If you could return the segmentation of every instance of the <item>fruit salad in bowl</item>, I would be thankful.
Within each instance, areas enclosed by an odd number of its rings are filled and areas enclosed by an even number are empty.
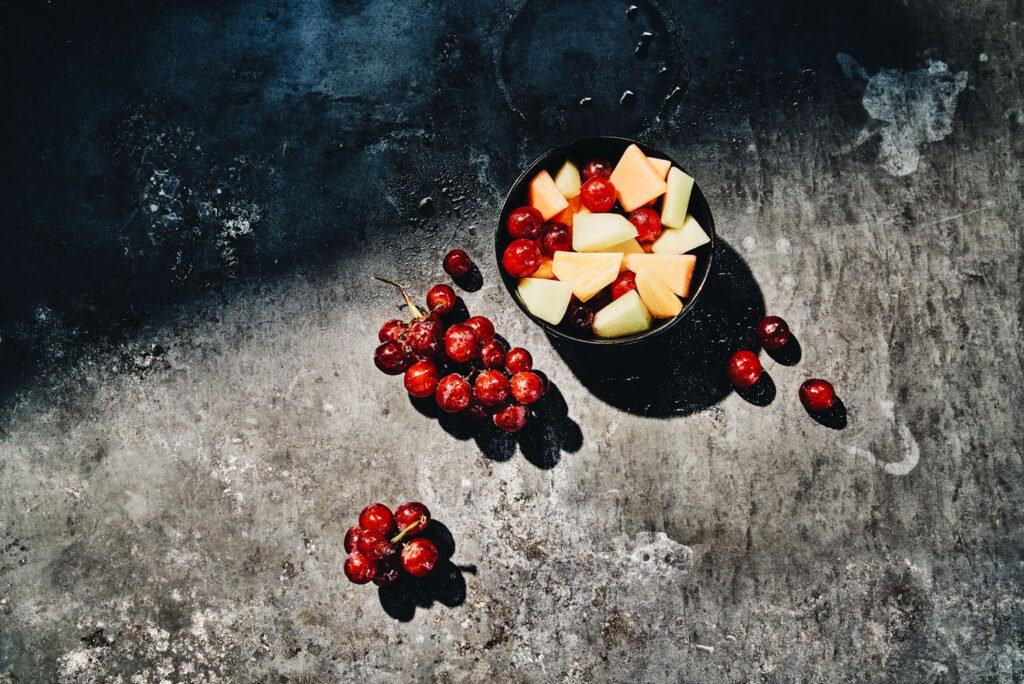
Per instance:
[[[496,253],[504,283],[519,306],[551,335],[572,341],[604,345],[636,342],[654,336],[675,324],[692,306],[708,278],[713,254],[714,224],[706,200],[692,177],[668,156],[648,146],[624,138],[604,137],[581,140],[549,151],[536,160],[514,183],[501,210],[496,236]]]

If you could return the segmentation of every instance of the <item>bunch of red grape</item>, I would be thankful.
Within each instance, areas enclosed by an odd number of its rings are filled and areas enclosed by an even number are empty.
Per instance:
[[[473,316],[461,322],[445,322],[446,316],[452,312],[456,303],[455,292],[449,285],[434,285],[427,293],[427,314],[422,313],[402,286],[390,280],[379,278],[400,288],[412,316],[410,321],[392,319],[383,324],[379,332],[380,345],[375,349],[374,362],[381,371],[390,375],[404,374],[404,385],[410,395],[419,398],[433,397],[440,409],[449,413],[458,413],[472,419],[491,418],[498,428],[507,432],[517,432],[526,423],[529,411],[526,406],[542,398],[548,389],[548,380],[542,372],[534,370],[531,354],[522,348],[509,349],[496,335],[493,323],[484,316]],[[445,270],[451,273],[452,252],[445,259]],[[452,251],[461,254],[468,261],[461,249]]]
[[[345,536],[344,547],[349,554],[344,563],[344,571],[351,582],[363,585],[371,580],[380,587],[388,586],[397,581],[402,569],[420,579],[432,571],[438,560],[438,549],[430,540],[417,536],[426,529],[430,521],[430,513],[426,506],[418,502],[409,502],[398,507],[394,514],[383,504],[375,503],[368,506],[360,513],[358,525],[350,529]],[[396,547],[397,543],[401,545],[400,553]]]

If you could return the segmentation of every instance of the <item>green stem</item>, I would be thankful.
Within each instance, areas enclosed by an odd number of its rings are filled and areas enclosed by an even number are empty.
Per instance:
[[[421,516],[421,518],[415,521],[402,530],[397,536],[390,540],[390,544],[396,544],[404,537],[418,526],[425,525],[427,521],[425,516]]]
[[[402,294],[408,307],[413,315],[415,319],[421,320],[425,318],[419,310],[407,292],[406,288],[402,285],[388,278],[377,276],[373,278],[392,285],[398,288]]]

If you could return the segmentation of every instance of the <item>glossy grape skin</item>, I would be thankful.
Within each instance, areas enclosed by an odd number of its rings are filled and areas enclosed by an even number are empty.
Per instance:
[[[827,381],[820,379],[810,379],[801,384],[799,391],[799,397],[802,404],[808,411],[819,412],[831,409],[835,403],[835,393],[833,385]]]
[[[445,350],[450,359],[458,363],[465,363],[477,356],[479,349],[479,343],[472,328],[464,324],[454,324],[446,331],[444,340]]]
[[[386,535],[394,529],[394,518],[389,508],[381,503],[375,503],[364,508],[359,517],[359,526],[365,530],[376,530]]]
[[[510,213],[506,222],[506,228],[509,234],[513,238],[527,238],[534,241],[540,234],[541,228],[543,224],[543,218],[540,212],[535,208],[531,206],[522,206],[515,209]]]
[[[594,317],[594,313],[577,300],[571,301],[564,319],[565,323],[575,334],[582,335],[592,332],[592,328]]]
[[[662,227],[660,215],[651,208],[643,207],[630,212],[627,218],[636,228],[638,232],[637,241],[641,243],[650,243],[656,240],[660,235],[662,231]]]
[[[399,579],[401,572],[401,563],[398,554],[391,554],[383,558],[377,562],[377,571],[373,578],[373,583],[379,587],[387,587],[394,583]]]
[[[495,333],[495,329],[493,324],[488,318],[481,316],[472,316],[464,322],[464,325],[469,326],[474,332],[479,345],[483,345],[494,339]]]
[[[414,360],[409,348],[401,341],[392,340],[379,345],[374,352],[374,362],[378,369],[389,375],[397,375],[405,372]]]
[[[447,274],[453,278],[459,278],[466,275],[472,267],[472,261],[466,252],[460,249],[453,249],[446,254],[443,260],[443,268]]]
[[[766,350],[773,351],[780,349],[787,344],[791,336],[790,330],[788,324],[781,318],[777,316],[768,316],[761,320],[756,329],[756,334],[760,343]]]
[[[426,576],[436,565],[438,558],[438,551],[432,542],[424,538],[415,538],[404,545],[401,554],[401,560],[403,568],[412,575],[419,578]]]
[[[404,531],[411,525],[424,517],[426,518],[426,523],[417,526],[405,534],[409,537],[417,535],[423,532],[429,524],[431,518],[429,509],[423,504],[419,502],[408,502],[399,506],[395,512],[395,518],[397,527],[400,531]]]
[[[502,263],[504,270],[510,275],[517,278],[531,276],[539,267],[542,256],[540,249],[533,240],[522,238],[512,241],[506,248],[503,254]]]
[[[490,409],[481,402],[476,397],[472,397],[469,403],[463,411],[461,415],[473,420],[478,420],[486,417],[490,415]]]
[[[408,329],[410,323],[397,319],[391,319],[382,326],[379,332],[378,336],[381,343],[398,340]]]
[[[372,560],[377,560],[394,552],[394,548],[383,533],[377,530],[371,529],[363,532],[360,536],[356,546],[359,553]]]
[[[354,526],[349,529],[344,539],[344,547],[346,552],[350,553],[357,550],[358,539],[364,531],[360,526]]]
[[[526,421],[528,413],[527,407],[515,401],[510,400],[492,415],[495,426],[506,432],[515,432],[522,428]]]
[[[509,383],[512,394],[517,401],[525,405],[535,402],[543,396],[544,390],[544,383],[538,375],[529,371],[514,374]]]
[[[483,344],[480,351],[481,360],[485,368],[502,368],[504,365],[507,348],[500,340],[492,339]]]
[[[631,271],[623,271],[612,284],[611,289],[612,300],[615,300],[624,295],[631,290],[636,290],[635,273]]]
[[[437,318],[427,318],[413,323],[403,338],[405,342],[414,353],[422,357],[436,357],[442,349],[443,325]]]
[[[604,213],[610,211],[615,204],[616,196],[615,186],[607,178],[595,177],[584,183],[581,189],[581,201],[584,207],[594,213]]]
[[[522,348],[517,347],[512,349],[506,354],[505,363],[506,370],[511,374],[528,371],[532,369],[533,364],[532,357],[528,351]]]
[[[488,406],[494,406],[502,403],[508,398],[510,391],[509,381],[500,370],[488,370],[477,376],[474,385],[474,395],[479,401]]]
[[[428,309],[432,312],[443,315],[448,313],[455,307],[456,301],[456,295],[454,291],[450,286],[443,284],[437,284],[430,288],[426,298]]]
[[[552,257],[556,251],[572,251],[572,233],[570,228],[563,223],[555,222],[545,223],[541,234],[540,247],[542,252],[545,256]]]
[[[585,165],[581,171],[582,179],[585,181],[595,177],[609,178],[614,168],[609,160],[602,158],[594,158]]]
[[[472,393],[469,383],[461,376],[457,374],[449,374],[441,379],[435,392],[435,398],[439,407],[446,412],[455,413],[464,409],[469,405]]]
[[[437,367],[432,361],[424,360],[415,363],[407,369],[404,378],[404,385],[410,395],[420,398],[428,397],[434,394],[440,377]]]
[[[763,369],[758,357],[752,352],[744,350],[733,355],[730,359],[727,366],[727,373],[732,384],[740,388],[745,388],[754,385],[761,377]]]
[[[358,584],[364,584],[372,580],[376,574],[377,570],[377,562],[367,558],[357,551],[349,554],[344,561],[344,570],[346,575],[351,582]]]

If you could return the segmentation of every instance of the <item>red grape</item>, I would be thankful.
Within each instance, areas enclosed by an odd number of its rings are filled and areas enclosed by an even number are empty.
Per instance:
[[[404,545],[401,554],[402,565],[406,571],[416,577],[421,578],[427,575],[434,567],[438,558],[438,551],[432,542],[424,538],[416,538]]]
[[[581,199],[583,206],[593,213],[601,213],[608,212],[613,207],[616,197],[616,191],[614,185],[606,178],[598,176],[590,179],[583,184],[581,190]]]
[[[428,291],[426,300],[429,311],[439,314],[445,314],[451,311],[454,307],[456,303],[456,295],[454,291],[450,286],[443,284],[437,284]]]
[[[433,357],[440,353],[443,330],[443,326],[437,318],[429,317],[423,320],[417,321],[412,324],[403,339],[416,354],[425,357]]]
[[[603,158],[595,158],[586,164],[582,170],[582,175],[584,182],[592,178],[597,177],[609,178],[613,168],[611,162]]]
[[[500,429],[507,432],[515,432],[522,428],[526,421],[528,412],[527,408],[523,405],[515,401],[510,400],[494,413],[493,418],[494,424]]]
[[[391,554],[378,561],[377,566],[377,571],[373,579],[374,584],[380,587],[384,587],[389,586],[398,580],[400,573],[401,563],[397,554]]]
[[[760,379],[763,369],[758,357],[752,352],[744,350],[733,355],[730,359],[727,368],[727,372],[730,380],[736,387],[743,388],[752,386]]]
[[[555,222],[551,222],[544,225],[540,242],[541,251],[545,255],[550,257],[557,251],[572,251],[572,236],[571,229],[563,223]]]
[[[360,513],[359,520],[359,526],[365,530],[376,530],[386,535],[394,529],[394,518],[389,508],[381,503],[375,503],[368,506]]]
[[[380,342],[394,341],[399,339],[408,329],[409,325],[407,322],[396,319],[391,319],[384,324],[381,328],[378,336]]]
[[[374,354],[374,362],[378,369],[389,375],[397,375],[405,372],[413,361],[413,357],[406,345],[399,341],[393,340],[382,344],[377,347]]]
[[[409,527],[412,523],[416,522],[425,517],[427,521],[423,524],[418,526],[407,532],[407,536],[413,536],[421,533],[428,526],[430,519],[430,511],[424,504],[417,502],[409,502],[401,505],[396,509],[395,518],[398,529],[402,531]]]
[[[592,331],[592,326],[594,317],[594,313],[580,302],[574,298],[570,303],[564,320],[571,330],[579,334],[588,333]]]
[[[470,384],[462,376],[453,373],[443,377],[439,382],[435,394],[435,398],[439,407],[446,412],[455,413],[465,409],[469,404],[471,396]]]
[[[496,339],[491,339],[483,344],[480,351],[480,356],[485,368],[499,368],[503,367],[505,361],[506,349],[505,345],[500,341]]]
[[[636,290],[635,273],[631,271],[623,271],[612,284],[611,289],[612,299],[615,300],[624,295],[631,290]]]
[[[827,381],[820,379],[810,379],[801,384],[799,391],[799,397],[801,402],[808,411],[825,411],[833,407],[835,403],[835,394],[833,386]]]
[[[357,546],[358,540],[364,530],[360,526],[351,527],[346,534],[344,541],[344,547],[346,552],[350,553],[357,550]]]
[[[474,331],[478,342],[482,345],[494,339],[495,331],[494,325],[488,318],[481,316],[472,316],[463,323]]]
[[[660,236],[662,229],[661,219],[658,213],[650,208],[639,208],[629,213],[628,218],[629,222],[637,229],[638,233],[637,240],[642,243],[652,242]]]
[[[542,380],[531,371],[516,373],[510,380],[511,391],[516,400],[523,404],[529,404],[538,400],[543,394],[544,385]]]
[[[410,395],[420,398],[430,397],[435,391],[440,377],[438,369],[432,361],[425,360],[414,363],[406,372],[404,378],[404,385]]]
[[[458,363],[463,363],[467,362],[477,355],[479,350],[479,343],[473,330],[469,325],[457,323],[449,327],[445,335],[445,351],[452,360]]]
[[[769,316],[761,320],[756,329],[756,334],[759,341],[764,348],[770,351],[774,351],[782,348],[790,340],[790,330],[787,324],[782,318],[775,316]]]
[[[509,382],[505,375],[499,370],[487,370],[477,376],[474,386],[474,396],[484,404],[490,406],[498,405],[506,400],[509,395]]]
[[[394,548],[383,533],[377,530],[371,529],[363,532],[360,536],[356,545],[359,553],[372,560],[377,560],[394,552]]]
[[[509,215],[506,224],[509,235],[514,238],[528,238],[532,240],[537,238],[543,223],[543,218],[540,212],[535,208],[531,206],[522,206],[512,211]]]
[[[466,408],[462,410],[462,415],[474,420],[485,418],[490,414],[489,408],[473,396]]]
[[[528,371],[532,369],[533,362],[532,357],[528,351],[522,348],[517,347],[508,352],[505,359],[505,364],[507,371],[511,374]]]
[[[370,581],[375,576],[377,569],[377,563],[357,551],[349,554],[344,563],[344,570],[346,575],[351,582],[358,584],[364,584]]]
[[[535,242],[526,238],[521,238],[512,241],[505,249],[502,260],[503,267],[508,274],[516,278],[529,276],[537,270],[541,260],[541,252]]]
[[[443,268],[451,277],[456,278],[462,277],[468,273],[472,266],[472,262],[466,252],[460,249],[453,249],[446,254],[443,260]]]

